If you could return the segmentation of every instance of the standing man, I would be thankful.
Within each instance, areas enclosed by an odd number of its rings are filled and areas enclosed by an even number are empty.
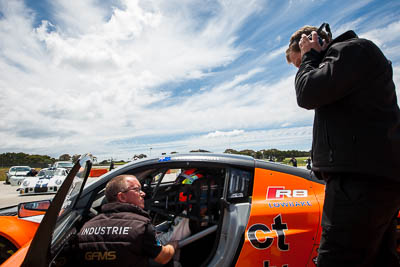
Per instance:
[[[326,181],[325,199],[322,218],[322,234],[319,251],[318,267],[333,266],[400,266],[396,251],[396,219],[400,206],[400,115],[392,73],[392,66],[377,46],[369,40],[358,38],[353,31],[347,31],[333,40],[327,26],[328,34],[323,31],[318,36],[316,27],[304,26],[291,36],[289,47],[286,52],[287,61],[294,64],[298,69],[295,80],[295,86],[298,105],[303,108],[315,110],[312,150],[312,169],[318,176]],[[365,164],[365,158],[369,156],[380,155],[368,165]]]
[[[102,206],[102,213],[89,221],[83,226],[78,236],[80,251],[84,260],[84,265],[97,266],[148,266],[149,259],[154,259],[155,263],[166,264],[171,260],[177,247],[178,241],[171,242],[164,246],[160,245],[155,236],[155,230],[150,221],[149,215],[143,210],[145,193],[141,189],[141,184],[135,176],[131,175],[120,175],[112,179],[107,185],[105,191],[105,195],[108,202]]]
[[[297,167],[297,161],[295,157],[292,157],[289,162],[290,163],[294,166],[292,167]]]

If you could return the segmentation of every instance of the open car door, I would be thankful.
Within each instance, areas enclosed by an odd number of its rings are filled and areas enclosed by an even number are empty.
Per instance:
[[[29,245],[29,247],[17,252],[5,262],[3,266],[33,266],[37,267],[48,266],[51,260],[50,257],[50,248],[53,237],[53,232],[57,224],[61,223],[66,219],[76,203],[84,187],[90,172],[92,164],[92,156],[89,154],[85,154],[76,163],[71,170],[53,200],[42,220],[35,235]]]

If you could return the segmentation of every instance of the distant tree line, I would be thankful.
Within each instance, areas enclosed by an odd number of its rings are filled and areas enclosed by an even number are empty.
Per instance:
[[[6,167],[26,165],[35,168],[45,168],[49,166],[49,165],[53,165],[56,161],[70,161],[75,162],[79,159],[81,155],[77,154],[70,156],[69,154],[65,154],[61,155],[58,159],[51,157],[47,155],[32,155],[21,152],[18,153],[10,152],[0,154],[0,167]]]
[[[72,156],[71,156],[68,154],[62,154],[59,158],[58,160],[61,161],[71,161],[75,163],[80,157],[81,156],[80,154],[76,154]]]
[[[197,150],[191,150],[190,153],[200,152],[201,153],[207,153],[211,152],[203,149],[199,149]]]
[[[271,149],[265,150],[265,149],[257,151],[251,150],[248,149],[239,151],[232,149],[226,149],[224,153],[236,154],[245,155],[251,156],[258,159],[271,159],[275,161],[281,162],[282,161],[286,158],[293,157],[308,157],[311,155],[310,151],[289,150],[285,150]]]
[[[38,168],[43,168],[47,167],[57,161],[69,161],[76,162],[81,155],[77,154],[73,155],[66,154],[62,154],[58,159],[53,158],[47,155],[32,155],[21,152],[18,153],[9,152],[0,154],[0,167],[9,167],[19,165],[27,165],[31,167]],[[286,158],[293,157],[310,157],[310,151],[288,150],[269,149],[267,150],[263,149],[263,150],[256,151],[248,149],[239,151],[232,149],[226,149],[224,153],[236,154],[245,155],[251,156],[258,159],[270,159],[281,162]],[[137,154],[132,158],[140,159],[148,157],[144,154]],[[98,164],[104,165],[108,165],[111,163],[111,159],[109,160],[104,160]],[[211,152],[206,150],[201,149],[189,151],[192,152]],[[126,162],[122,160],[112,160],[116,164],[122,164]],[[174,151],[170,153],[172,154],[179,153]]]
[[[49,164],[53,164],[56,160],[56,159],[46,155],[31,155],[20,152],[21,153],[14,153],[8,152],[6,153],[0,154],[0,163],[1,167],[9,167],[19,165],[27,165],[34,168],[41,168],[48,167]]]
[[[118,160],[106,159],[108,160],[104,160],[100,162],[98,162],[98,165],[110,165],[112,161],[114,163],[112,164],[118,165],[127,163],[126,161],[122,160]]]

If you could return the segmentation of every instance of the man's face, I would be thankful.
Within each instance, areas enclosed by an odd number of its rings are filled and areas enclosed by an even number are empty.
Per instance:
[[[301,52],[299,52],[291,51],[289,55],[290,61],[295,67],[299,68],[299,67],[301,63]]]
[[[119,192],[118,195],[118,199],[120,202],[133,204],[143,209],[144,207],[144,200],[145,194],[141,189],[141,185],[137,178],[133,177],[127,177],[125,180],[126,184],[126,188],[123,192]]]

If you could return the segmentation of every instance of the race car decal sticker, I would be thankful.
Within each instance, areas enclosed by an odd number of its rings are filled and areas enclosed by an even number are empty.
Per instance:
[[[308,195],[308,190],[285,190],[285,186],[269,186],[267,189],[266,199],[269,200],[280,199],[284,199],[285,197],[292,198],[300,198],[307,197]]]
[[[303,201],[297,202],[290,201],[286,202],[282,202],[268,203],[268,206],[271,208],[291,207],[299,207],[312,206],[311,202],[309,201]]]
[[[259,240],[256,235],[256,231],[261,231],[265,233],[265,234],[271,232],[271,231],[266,225],[262,224],[255,224],[250,226],[247,232],[248,239],[253,247],[257,249],[267,249],[272,245],[274,238],[267,236],[264,241]],[[289,251],[289,244],[284,243],[286,238],[284,230],[288,230],[287,224],[282,222],[281,213],[274,218],[274,222],[271,226],[272,230],[277,234],[278,240],[277,245],[280,251]]]
[[[171,157],[162,157],[160,158],[159,158],[158,162],[164,162],[172,160],[171,159]]]
[[[289,249],[289,245],[285,243],[285,235],[284,230],[287,230],[288,228],[286,223],[282,223],[282,220],[281,215],[279,215],[274,218],[274,224],[271,225],[273,230],[277,233],[278,237],[278,248],[282,251],[288,251]]]
[[[308,197],[308,190],[301,189],[291,190],[286,190],[284,186],[270,186],[267,188],[266,199],[267,201],[274,200],[283,200],[286,198],[303,198]],[[271,208],[294,207],[303,207],[312,206],[311,202],[309,201],[287,201],[283,202],[272,202],[267,204]]]
[[[278,267],[275,265],[270,265],[270,261],[268,260],[269,261],[264,261],[263,263],[263,267]],[[287,264],[283,264],[282,267],[289,267],[289,265]]]
[[[264,242],[259,242],[261,241],[257,238],[256,233],[257,231],[270,232],[272,231],[265,225],[263,224],[254,224],[249,228],[247,233],[248,237],[248,238],[253,246],[258,249],[266,249],[271,246],[274,239],[270,237],[266,237]]]

